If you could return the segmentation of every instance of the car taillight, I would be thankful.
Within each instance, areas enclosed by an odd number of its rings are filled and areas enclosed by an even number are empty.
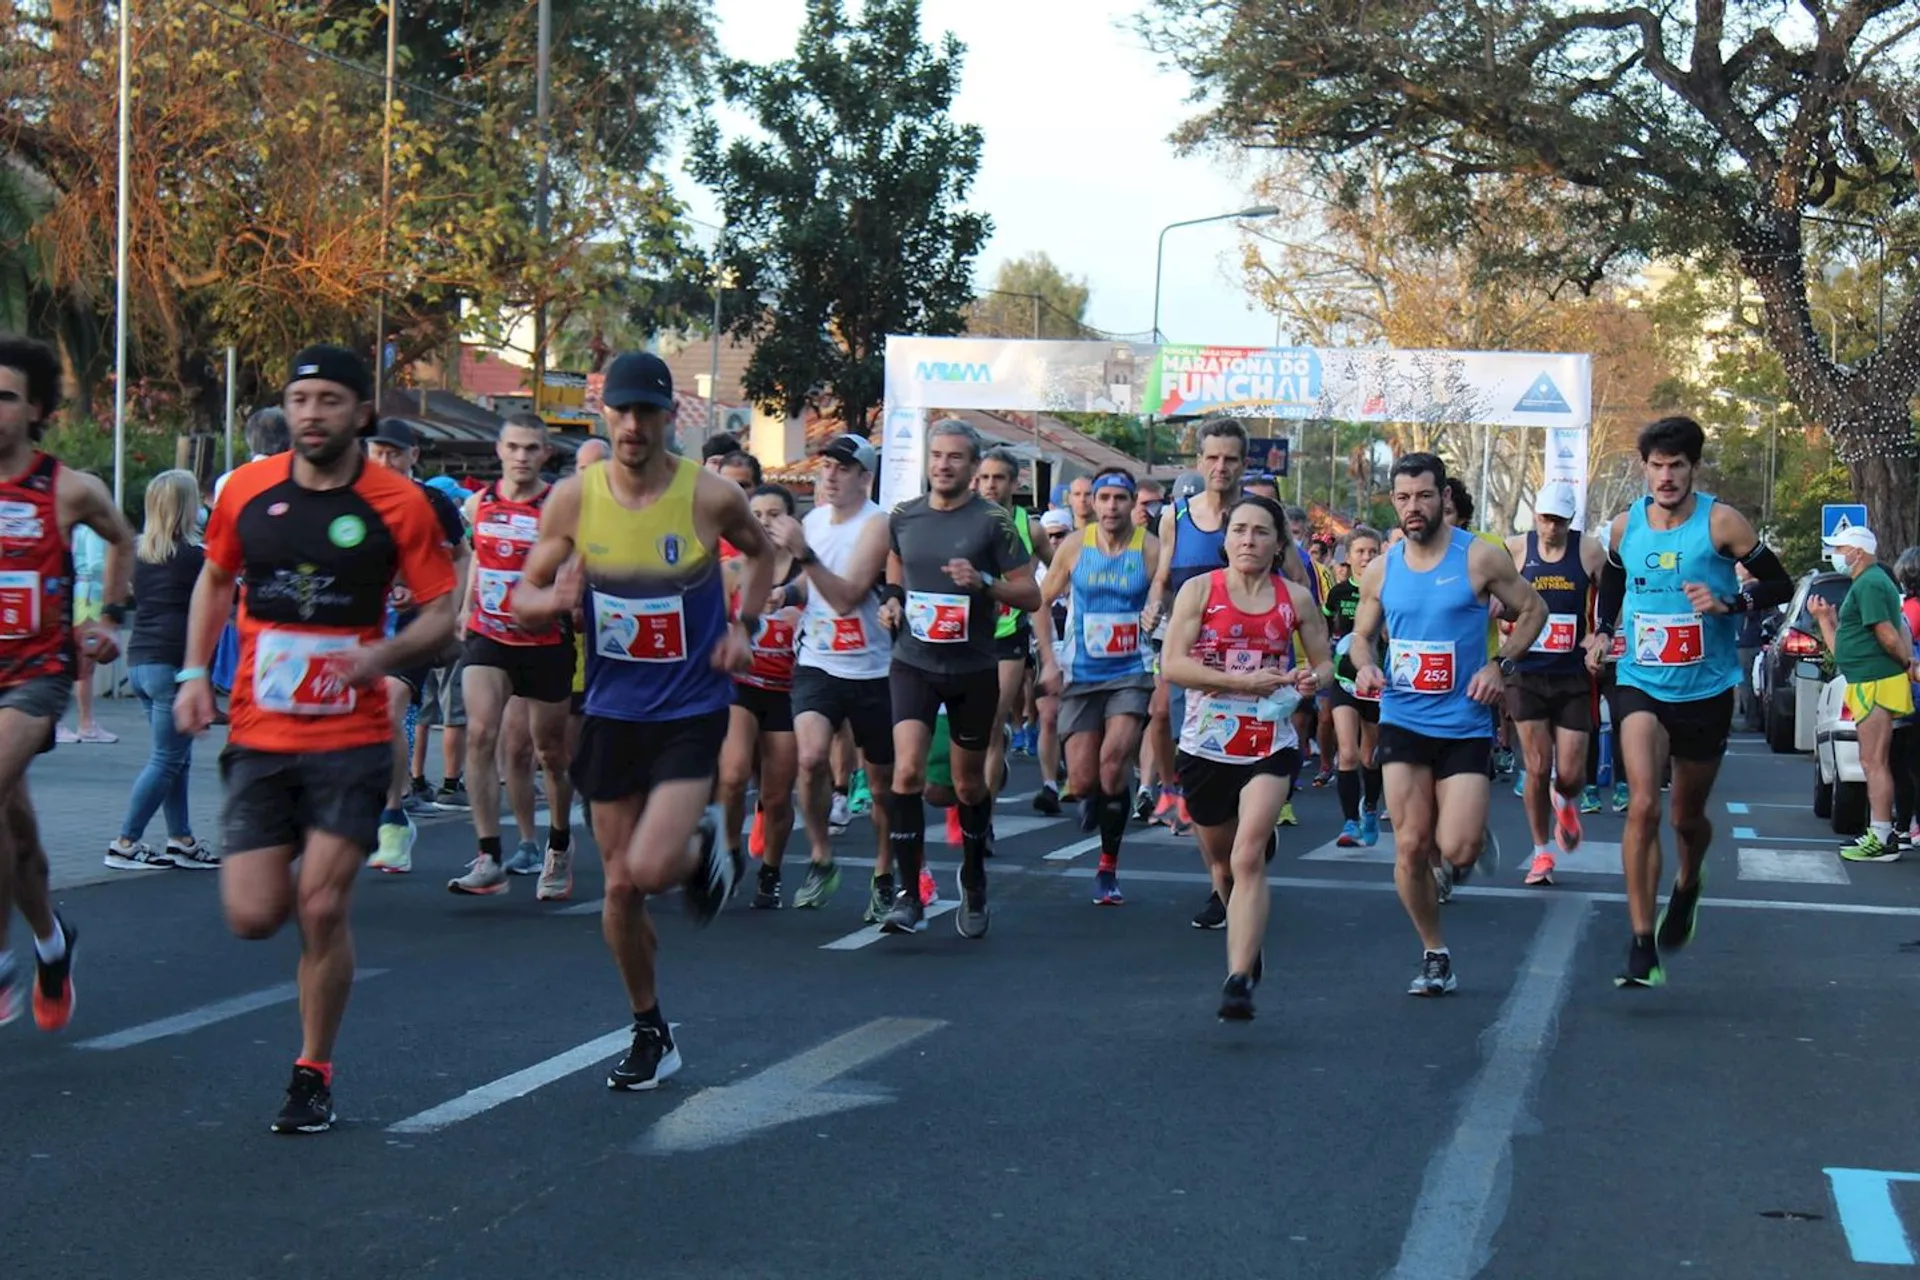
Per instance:
[[[1841,702],[1840,713],[1840,718],[1842,722],[1851,723],[1854,719],[1850,704],[1843,698]]]
[[[1784,654],[1794,657],[1807,657],[1818,656],[1821,651],[1821,642],[1807,633],[1798,629],[1789,629],[1782,640],[1781,648]]]

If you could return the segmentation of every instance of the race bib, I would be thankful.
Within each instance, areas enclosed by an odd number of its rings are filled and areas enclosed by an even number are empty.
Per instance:
[[[508,599],[511,590],[521,577],[520,571],[481,568],[478,572],[477,589],[477,603],[482,612],[501,618],[510,618]]]
[[[771,656],[783,656],[793,653],[795,637],[795,629],[791,619],[777,616],[763,616],[760,620],[758,629],[750,644],[754,651]]]
[[[1140,623],[1138,614],[1116,613],[1084,613],[1081,619],[1084,644],[1089,655],[1095,657],[1125,657],[1137,654],[1140,649]]]
[[[604,657],[622,661],[670,663],[684,661],[687,656],[683,602],[679,596],[631,600],[595,592],[593,596],[595,620],[596,652]]]
[[[341,655],[358,647],[359,638],[348,635],[321,635],[267,628],[255,636],[252,702],[263,711],[310,716],[344,715],[356,710],[357,692],[346,680]]]
[[[1547,623],[1530,647],[1529,652],[1553,654],[1569,654],[1575,647],[1578,619],[1576,614],[1550,614]]]
[[[1617,662],[1625,656],[1626,650],[1627,638],[1624,632],[1613,634],[1606,656],[1606,661]]]
[[[40,574],[29,571],[0,572],[0,639],[7,640],[25,639],[37,635],[40,629],[40,603],[41,595]]]
[[[934,644],[964,643],[967,639],[970,598],[965,595],[908,591],[906,606],[906,618],[911,635],[923,643]]]
[[[1389,640],[1388,685],[1397,691],[1428,695],[1440,695],[1452,692],[1455,686],[1455,646],[1449,641],[1416,641],[1394,638]]]
[[[1698,614],[1636,614],[1634,618],[1633,641],[1634,660],[1637,665],[1670,667],[1691,666],[1704,659],[1703,624]]]
[[[1194,719],[1192,739],[1198,748],[1197,754],[1243,763],[1258,762],[1273,754],[1277,720],[1262,717],[1261,699],[1214,694],[1192,694],[1189,715]]]
[[[814,647],[837,655],[855,655],[867,653],[871,648],[861,615],[813,619],[810,644]]]

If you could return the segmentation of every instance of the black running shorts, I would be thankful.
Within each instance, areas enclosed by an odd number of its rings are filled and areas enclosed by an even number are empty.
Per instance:
[[[1670,754],[1674,759],[1716,763],[1725,755],[1732,724],[1735,694],[1731,689],[1705,699],[1682,702],[1664,701],[1634,686],[1619,682],[1611,694],[1614,725],[1623,727],[1628,717],[1637,713],[1649,713],[1655,716],[1668,737]]]
[[[1506,712],[1517,723],[1548,721],[1554,729],[1583,733],[1591,732],[1594,718],[1594,683],[1589,675],[1559,675],[1521,673],[1507,683],[1504,693]]]
[[[1477,773],[1484,777],[1490,775],[1492,736],[1457,739],[1430,737],[1394,724],[1382,723],[1378,730],[1376,762],[1379,767],[1397,764],[1430,770],[1435,781],[1464,773]]]
[[[752,716],[762,733],[791,733],[794,727],[791,701],[789,692],[772,690],[759,686],[736,681],[734,688],[734,705]]]
[[[467,667],[493,668],[505,671],[509,678],[512,696],[545,703],[569,702],[571,696],[575,654],[571,644],[565,642],[549,645],[505,645],[487,636],[468,636],[465,642],[465,663]]]
[[[810,713],[822,716],[836,733],[843,723],[849,724],[856,747],[869,765],[890,768],[894,760],[889,684],[887,676],[863,680],[839,678],[812,666],[798,665],[795,670],[789,700],[794,719]]]
[[[730,707],[700,715],[676,720],[628,721],[590,715],[585,716],[570,776],[581,795],[591,802],[609,802],[646,795],[657,785],[671,781],[713,778],[730,721]]]
[[[260,850],[302,846],[306,831],[319,830],[348,840],[365,854],[375,848],[394,764],[391,742],[318,753],[277,753],[229,744],[219,755],[219,771],[227,794],[222,823],[223,848],[229,855]]]
[[[1196,826],[1217,827],[1232,821],[1238,815],[1240,794],[1254,777],[1271,776],[1291,779],[1300,768],[1301,758],[1298,748],[1287,747],[1259,761],[1247,764],[1229,764],[1191,755],[1184,751],[1176,752],[1176,773],[1183,790],[1188,814]]]
[[[924,671],[900,661],[897,653],[889,676],[893,718],[896,722],[915,721],[933,727],[941,707],[945,705],[952,744],[969,751],[985,751],[998,713],[999,685],[997,667],[961,674],[938,674]]]

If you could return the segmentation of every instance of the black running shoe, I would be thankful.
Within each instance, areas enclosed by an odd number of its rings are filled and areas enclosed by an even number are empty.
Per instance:
[[[912,888],[898,890],[895,894],[893,905],[880,922],[880,929],[883,933],[896,934],[911,934],[925,929],[924,906],[920,902],[917,884]]]
[[[1693,884],[1683,888],[1676,878],[1667,904],[1658,918],[1655,939],[1660,952],[1672,952],[1684,948],[1692,939],[1696,929],[1700,896],[1704,877],[1697,874]]]
[[[1192,926],[1197,929],[1217,930],[1226,928],[1226,906],[1217,892],[1212,892],[1202,908],[1192,917]]]
[[[758,871],[756,889],[751,905],[753,910],[778,910],[782,905],[780,890],[780,868],[763,866]]]
[[[296,1066],[286,1092],[285,1103],[271,1127],[272,1132],[280,1134],[314,1134],[328,1131],[336,1119],[330,1087],[320,1071],[308,1066]]]
[[[609,1071],[607,1084],[610,1089],[628,1091],[651,1090],[680,1070],[682,1061],[675,1044],[668,1033],[647,1022],[635,1022],[630,1050]]]
[[[1033,808],[1040,814],[1057,817],[1061,812],[1060,800],[1057,790],[1043,784],[1035,794],[1032,801]]]
[[[1651,939],[1644,941],[1636,937],[1631,943],[1625,969],[1615,979],[1616,988],[1649,988],[1664,985],[1665,977],[1655,942]]]
[[[737,870],[734,863],[738,855],[730,856],[718,846],[718,806],[710,806],[698,824],[693,840],[699,852],[699,862],[682,887],[688,911],[701,926],[710,923],[731,895],[736,882]]]
[[[1250,977],[1250,982],[1252,986],[1257,988],[1264,976],[1264,951],[1262,950],[1256,953],[1256,957]]]
[[[958,874],[961,905],[955,913],[956,930],[964,939],[977,940],[985,936],[989,929],[990,915],[987,903],[985,869],[978,874],[978,884],[968,887],[969,873],[964,864]]]
[[[1255,1013],[1252,995],[1253,981],[1246,975],[1232,975],[1227,978],[1223,986],[1218,1016],[1223,1021],[1240,1021],[1251,1020]]]

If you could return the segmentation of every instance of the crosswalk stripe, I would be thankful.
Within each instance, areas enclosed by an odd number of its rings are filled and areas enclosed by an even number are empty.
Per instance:
[[[298,989],[296,983],[285,983],[241,995],[113,1033],[77,1042],[75,1049],[99,1051],[116,1051],[191,1032],[214,1024],[297,999]],[[378,976],[387,971],[382,969],[361,969],[353,975],[356,983]]]
[[[1740,847],[1738,851],[1740,880],[1819,884],[1849,884],[1851,879],[1837,853],[1829,850],[1799,849],[1772,849]]]

